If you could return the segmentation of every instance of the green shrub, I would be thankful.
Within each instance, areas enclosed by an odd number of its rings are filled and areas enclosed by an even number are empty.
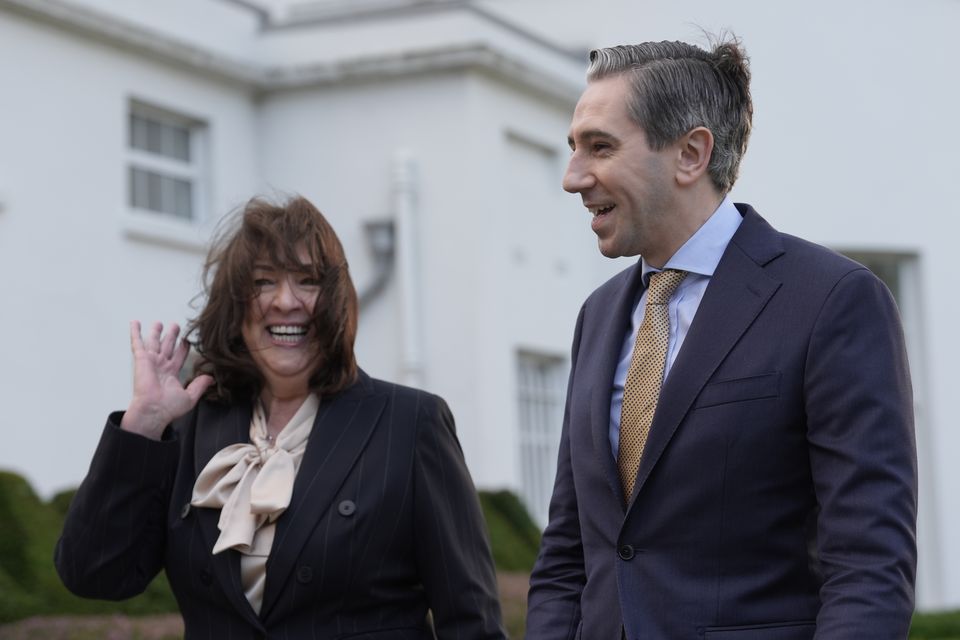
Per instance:
[[[495,492],[479,491],[480,500],[489,532],[494,560],[497,568],[502,571],[517,571],[530,572],[536,559],[540,542],[540,531],[515,494],[504,490]]]
[[[960,611],[918,613],[914,615],[909,638],[916,640],[960,640]]]
[[[116,613],[139,614],[174,612],[178,610],[165,577],[155,579],[142,595],[119,603],[82,599],[70,594],[62,584],[53,565],[53,552],[63,526],[63,520],[73,492],[62,492],[46,503],[40,500],[26,481],[15,473],[0,471],[0,594],[0,623],[10,622],[35,615],[66,614],[101,614]]]

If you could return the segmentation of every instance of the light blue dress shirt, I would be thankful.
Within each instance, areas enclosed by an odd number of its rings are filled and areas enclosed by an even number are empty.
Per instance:
[[[742,221],[742,217],[729,198],[725,197],[717,209],[695,234],[689,238],[667,262],[663,268],[687,271],[688,275],[681,283],[668,302],[670,329],[664,376],[665,380],[679,352],[711,278],[726,248]],[[636,336],[644,316],[649,281],[652,274],[658,271],[641,258],[643,289],[632,314],[630,331],[624,338],[614,378],[610,414],[609,437],[614,458],[618,457],[620,422],[624,386],[632,356]]]

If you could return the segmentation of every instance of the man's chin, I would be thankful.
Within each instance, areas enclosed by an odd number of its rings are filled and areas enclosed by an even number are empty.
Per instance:
[[[598,239],[598,247],[600,252],[604,257],[611,258],[629,257],[639,255],[638,252],[625,251],[623,248],[611,243],[605,243],[602,239]]]

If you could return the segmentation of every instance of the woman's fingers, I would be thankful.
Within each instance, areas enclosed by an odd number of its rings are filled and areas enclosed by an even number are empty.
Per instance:
[[[130,322],[130,331],[131,351],[135,354],[144,349],[141,333],[141,326],[139,321],[135,320]]]
[[[178,368],[183,364],[189,350],[189,344],[184,340],[178,340],[180,329],[179,325],[175,323],[170,324],[166,333],[162,332],[164,325],[160,322],[153,323],[145,341],[142,335],[141,323],[134,319],[130,324],[130,333],[131,349],[134,354],[145,352],[158,354],[164,360],[174,361]]]
[[[160,356],[165,359],[170,359],[174,357],[174,351],[178,344],[177,341],[177,337],[179,336],[180,328],[176,323],[172,323],[169,327],[160,344]]]
[[[162,323],[156,321],[152,326],[145,343],[146,350],[153,353],[158,353],[160,350],[160,340],[163,327]]]

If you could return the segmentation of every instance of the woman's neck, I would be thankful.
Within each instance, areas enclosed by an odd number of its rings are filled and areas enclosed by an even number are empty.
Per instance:
[[[274,436],[278,435],[299,409],[309,394],[309,389],[303,389],[291,391],[264,389],[261,393],[260,400],[263,406],[267,424],[268,434]]]

